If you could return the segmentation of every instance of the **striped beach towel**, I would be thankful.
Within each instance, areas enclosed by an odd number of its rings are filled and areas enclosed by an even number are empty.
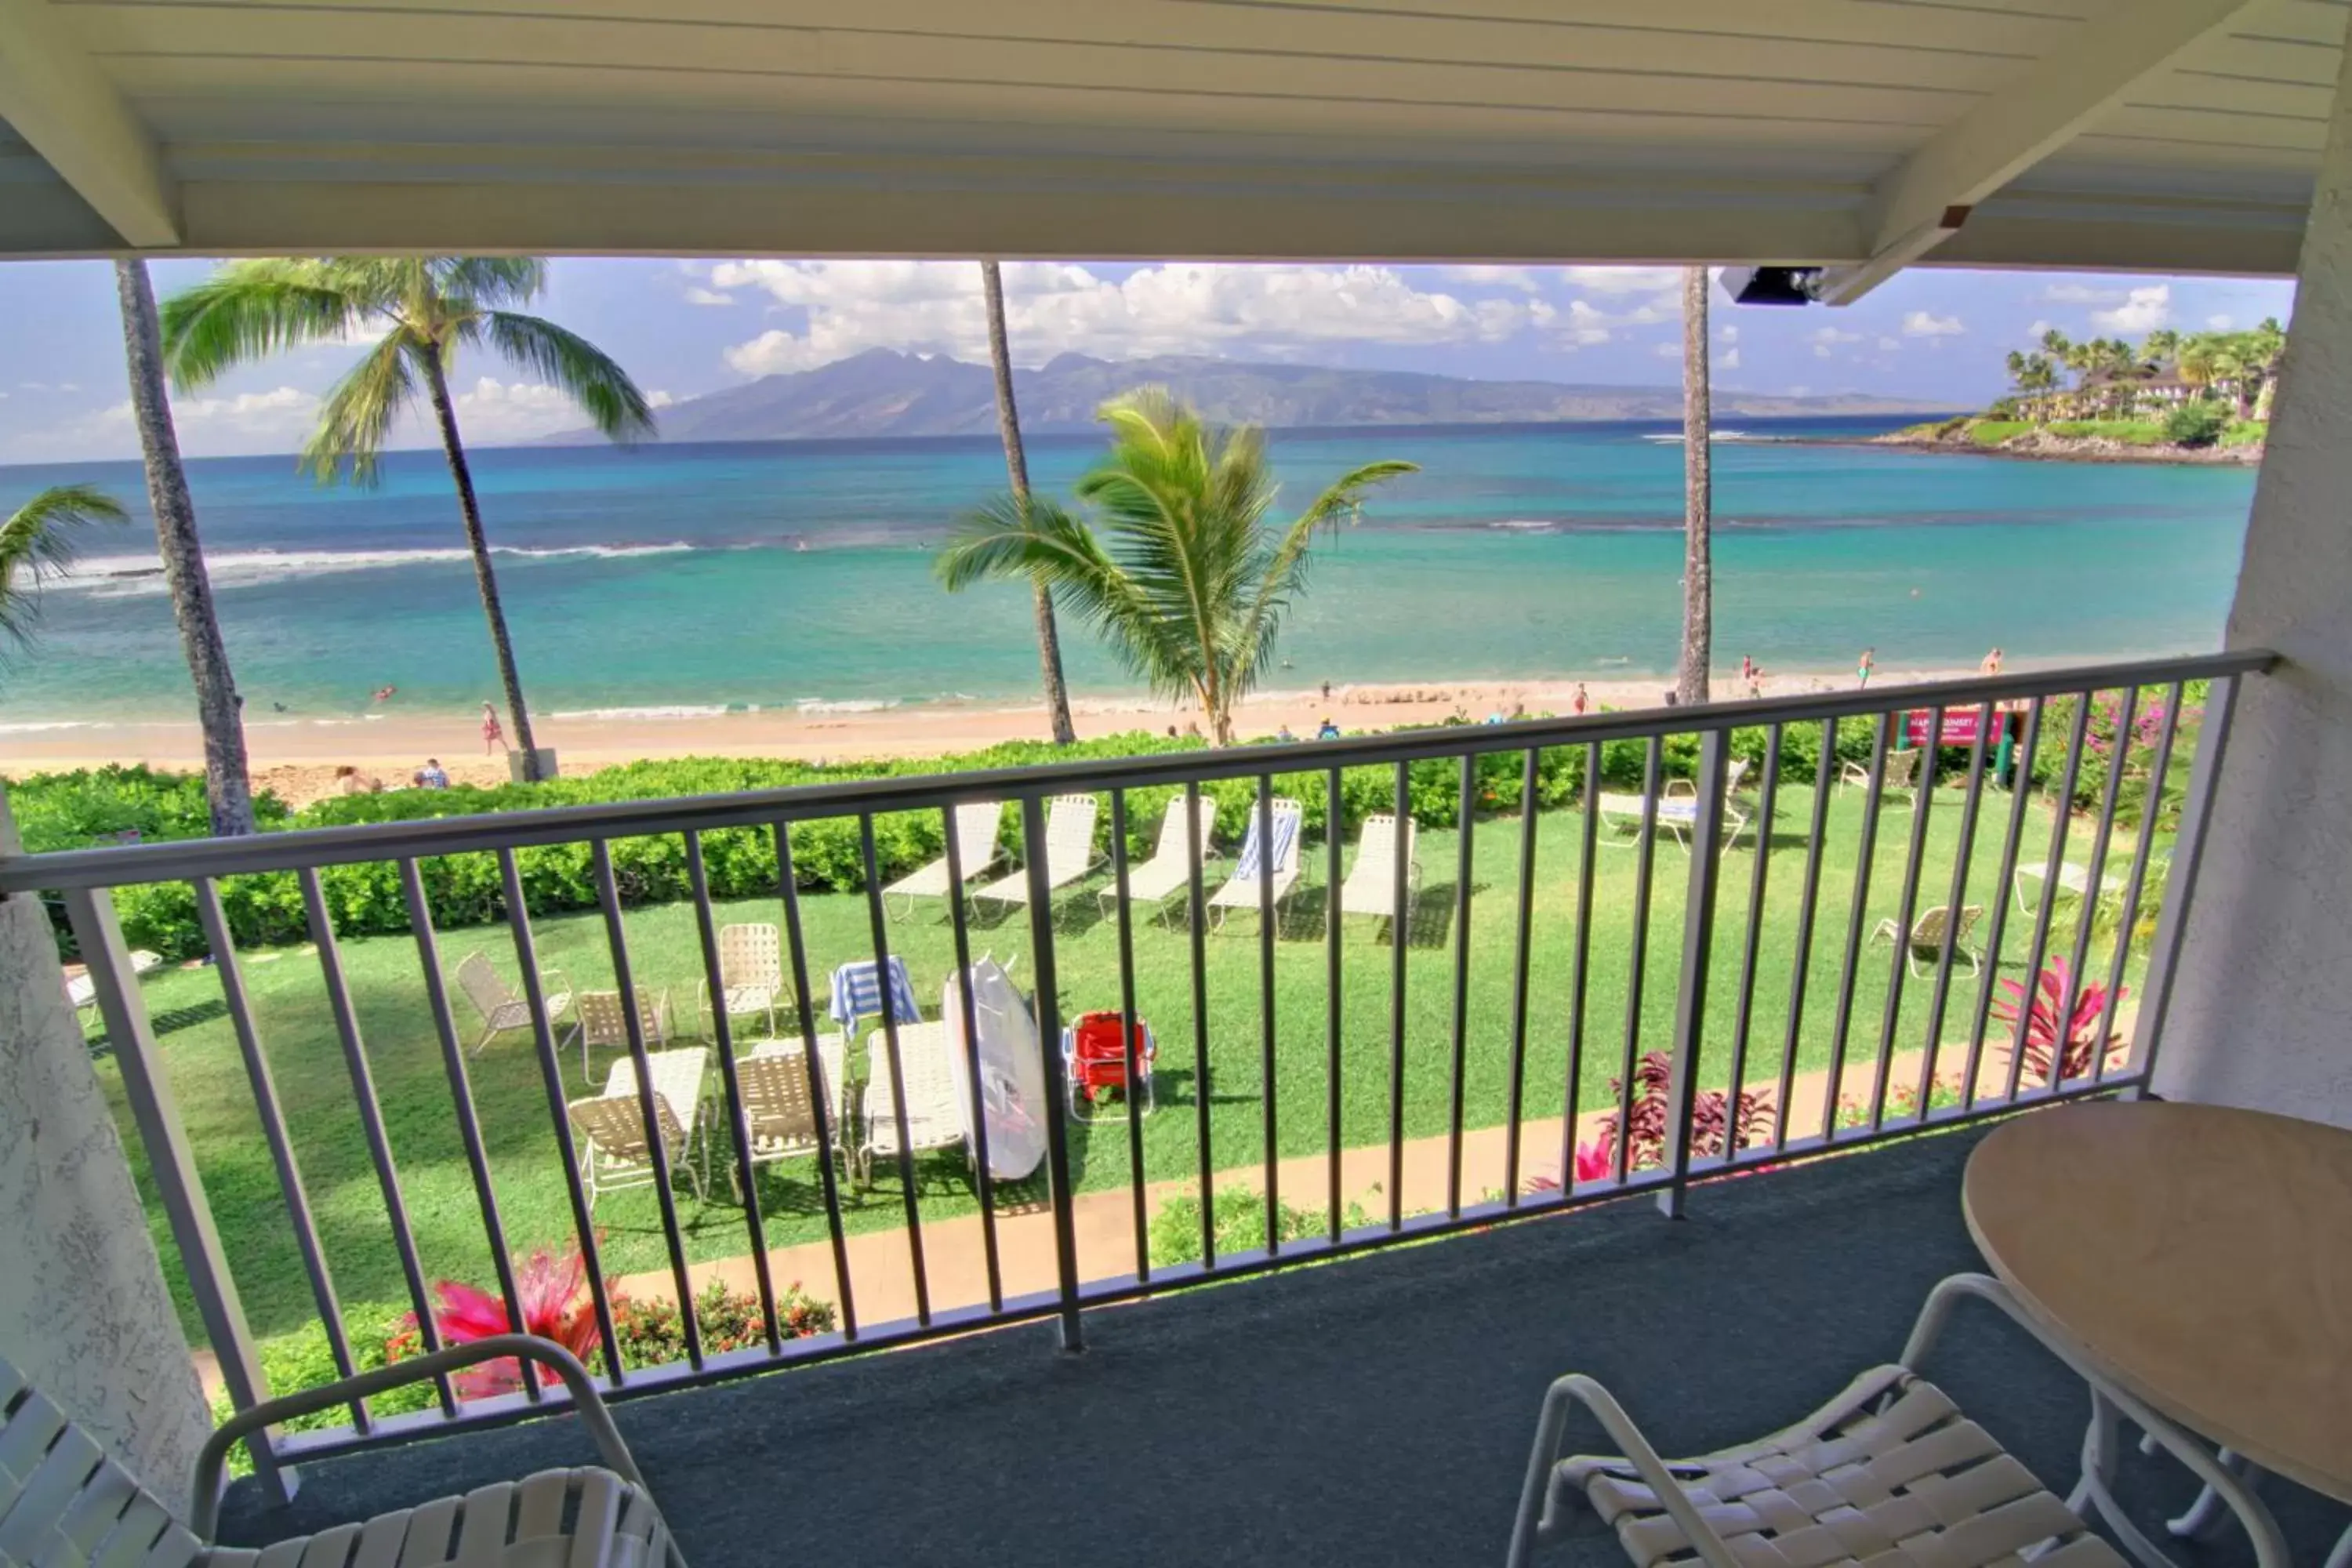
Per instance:
[[[1273,870],[1277,874],[1289,870],[1296,849],[1300,823],[1298,815],[1277,806],[1273,812],[1274,846]],[[1250,812],[1246,835],[1234,874],[1235,881],[1244,881],[1260,876],[1261,828],[1262,821],[1258,807],[1254,804]]]
[[[877,965],[871,959],[844,963],[832,972],[829,1016],[850,1031],[860,1018],[880,1016],[883,1011],[883,997]],[[893,1020],[903,1025],[922,1021],[904,959],[894,954],[889,958],[889,984]]]

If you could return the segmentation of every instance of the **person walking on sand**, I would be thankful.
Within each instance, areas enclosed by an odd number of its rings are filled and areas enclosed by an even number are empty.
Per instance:
[[[1874,648],[1865,648],[1861,654],[1857,668],[1857,689],[1866,689],[1869,680],[1874,672]]]
[[[505,745],[502,728],[493,704],[486,700],[482,706],[481,731],[485,743],[485,755],[491,755]]]
[[[1996,646],[1990,650],[1980,664],[1980,674],[1986,677],[1997,677],[2001,671],[2004,656],[2001,648]]]
[[[1587,687],[1580,680],[1575,687],[1571,703],[1573,715],[1581,716],[1587,712],[1589,700]]]

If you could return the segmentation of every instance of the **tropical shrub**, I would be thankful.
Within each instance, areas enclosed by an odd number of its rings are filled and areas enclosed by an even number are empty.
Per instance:
[[[2219,441],[2231,424],[2231,411],[2216,401],[2200,399],[2180,404],[2167,416],[2163,428],[2166,440],[2175,445],[2192,447],[2209,447]]]
[[[2108,1003],[2107,986],[2093,981],[2075,990],[2068,960],[2062,954],[2044,966],[2036,976],[2032,1003],[2026,1006],[2027,987],[2017,980],[2003,979],[1998,983],[2001,996],[1991,1004],[1991,1016],[2014,1027],[2022,1006],[2025,1016],[2024,1039],[2020,1055],[2032,1078],[2045,1083],[2087,1076],[2094,1071],[2109,1040],[2101,1037],[2099,1026]],[[2117,986],[2114,998],[2118,1005],[2128,994],[2128,987]],[[2063,1062],[2057,1079],[2051,1075],[2053,1058]]]
[[[1216,1193],[1213,1209],[1215,1248],[1220,1259],[1237,1253],[1265,1249],[1267,1243],[1265,1198],[1262,1193],[1242,1186],[1226,1186]],[[1170,1197],[1152,1216],[1148,1231],[1149,1257],[1154,1268],[1199,1260],[1202,1214],[1198,1195],[1187,1193]],[[1281,1237],[1286,1242],[1328,1235],[1328,1213],[1306,1211],[1277,1200]],[[1350,1203],[1342,1213],[1343,1228],[1357,1228],[1370,1222],[1360,1205]]]
[[[341,1378],[323,1323],[313,1319],[299,1328],[258,1341],[256,1349],[268,1394],[275,1397],[324,1386]],[[410,1314],[347,1301],[343,1312],[355,1371],[363,1373],[380,1368],[399,1358],[393,1348],[414,1331]],[[401,1386],[371,1397],[368,1409],[378,1417],[422,1411],[432,1405],[436,1393],[429,1381]],[[348,1407],[337,1406],[290,1418],[278,1426],[284,1431],[326,1430],[350,1424]],[[224,1387],[210,1401],[215,1425],[229,1419],[234,1408]],[[242,1444],[230,1455],[229,1470],[236,1475],[250,1473],[250,1458]]]
[[[1591,1149],[1579,1148],[1577,1163],[1579,1180],[1591,1166],[1597,1175],[1607,1173],[1622,1134],[1629,1172],[1665,1165],[1672,1058],[1664,1051],[1646,1054],[1635,1068],[1634,1091],[1621,1131],[1618,1116],[1606,1117]],[[1708,1089],[1694,1096],[1690,1130],[1691,1153],[1696,1157],[1719,1156],[1728,1150],[1735,1152],[1769,1139],[1775,1119],[1770,1097],[1742,1089],[1735,1105],[1726,1091]],[[1622,1093],[1622,1079],[1611,1079],[1612,1096]]]
[[[584,1363],[593,1363],[601,1343],[582,1253],[575,1247],[560,1256],[544,1246],[534,1249],[515,1269],[517,1303],[522,1317],[520,1331],[560,1344]],[[434,1287],[441,1303],[433,1315],[441,1342],[455,1345],[517,1331],[500,1296],[461,1281],[443,1279]],[[454,1383],[459,1395],[470,1399],[514,1392],[521,1387],[520,1369],[514,1358],[482,1363],[459,1374]],[[422,1348],[413,1312],[386,1351],[394,1361]],[[551,1387],[562,1380],[553,1368],[535,1363],[538,1383]]]
[[[622,1298],[614,1302],[614,1329],[625,1362],[633,1366],[650,1366],[686,1361],[683,1317],[675,1302],[667,1298]],[[694,1300],[695,1313],[704,1352],[712,1354],[749,1348],[764,1342],[765,1326],[758,1297],[751,1291],[730,1290],[723,1280],[713,1279]],[[837,1322],[833,1304],[809,1297],[796,1280],[775,1292],[779,1334],[787,1340],[831,1332]]]

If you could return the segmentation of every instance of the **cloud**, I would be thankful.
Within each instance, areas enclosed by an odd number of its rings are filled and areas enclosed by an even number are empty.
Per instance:
[[[1541,287],[1533,268],[1522,266],[1476,265],[1459,265],[1440,268],[1440,274],[1451,281],[1512,288],[1531,294],[1540,291]]]
[[[2126,291],[2121,289],[2103,288],[2071,282],[2059,282],[2046,286],[2041,298],[2053,302],[2073,304],[2113,304],[2122,302],[2126,297]]]
[[[1640,268],[1636,267],[1568,266],[1558,269],[1564,283],[1600,294],[1654,294],[1672,292],[1678,294],[1682,282],[1682,268],[1671,267]]]
[[[1901,329],[1905,336],[1932,338],[1961,334],[1966,330],[1959,318],[1955,315],[1938,317],[1927,310],[1913,310],[1904,317]]]
[[[488,445],[509,444],[582,426],[586,421],[571,395],[557,386],[532,383],[505,383],[486,374],[455,398],[460,427],[469,444]]]
[[[1899,339],[1882,335],[1877,338],[1875,346],[1882,352],[1897,352],[1903,347]]]
[[[731,306],[737,302],[732,294],[709,289],[698,284],[689,284],[685,291],[684,298],[688,303],[698,306],[715,307]]]
[[[1739,338],[1739,328],[1736,325],[1726,324],[1718,329],[1718,336],[1724,342],[1737,342]]]
[[[1741,363],[1741,351],[1735,346],[1714,360],[1715,367],[1721,370],[1734,370],[1739,368]]]
[[[1652,351],[1654,354],[1662,359],[1679,361],[1683,356],[1682,344],[1673,342],[1663,342],[1654,345]]]
[[[1129,357],[1171,353],[1283,353],[1332,342],[1420,346],[1504,342],[1525,331],[1564,330],[1573,342],[1592,342],[1545,300],[1470,299],[1417,287],[1389,267],[1171,264],[1143,268],[1118,280],[1071,264],[1019,263],[1003,268],[1008,332],[1017,363],[1037,365],[1066,351]],[[772,329],[725,351],[727,363],[748,376],[806,369],[874,348],[948,354],[972,362],[987,358],[986,320],[976,268],[961,262],[745,260],[717,264],[709,282],[719,289],[758,289],[803,317],[799,326]]]
[[[2043,319],[2037,319],[2025,329],[2028,339],[2036,342],[2053,328],[2054,323]]]
[[[1831,326],[1823,326],[1810,334],[1810,341],[1822,345],[1835,345],[1864,342],[1864,334]]]
[[[646,401],[649,406],[657,409],[672,406],[677,401],[669,391],[656,389],[646,394]]]
[[[2210,330],[2217,331],[2228,331],[2234,326],[2234,318],[2227,313],[2219,313],[2209,316],[2206,320],[2206,325]]]
[[[2141,333],[2164,326],[2170,319],[2170,291],[2167,283],[2131,288],[2124,302],[2113,309],[2092,311],[2091,321],[2095,328],[2127,335]]]

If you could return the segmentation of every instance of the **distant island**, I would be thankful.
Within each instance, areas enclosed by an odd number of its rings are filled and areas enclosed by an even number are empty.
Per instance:
[[[1164,384],[1216,421],[1280,428],[1580,422],[1680,418],[1680,387],[1489,381],[1414,373],[1233,362],[1199,356],[1162,356],[1115,362],[1066,353],[1036,370],[1016,370],[1015,387],[1024,429],[1035,434],[1093,432],[1099,405],[1140,384]],[[997,429],[992,372],[985,364],[876,349],[803,372],[767,375],[749,384],[679,402],[660,411],[660,439],[676,443],[994,435]],[[1717,389],[1713,409],[1719,419],[1921,414],[1940,411],[1933,403],[1855,395],[1783,396]],[[585,429],[546,437],[541,445],[590,445],[603,438]]]
[[[2012,458],[2084,461],[2141,461],[2259,464],[2286,334],[2276,320],[2266,320],[2250,331],[2184,334],[2164,330],[2151,331],[2137,346],[2116,338],[2073,342],[2055,329],[2046,331],[2034,351],[2011,353],[2007,366],[2016,391],[1984,411],[1918,425],[1873,439],[1873,444]]]

